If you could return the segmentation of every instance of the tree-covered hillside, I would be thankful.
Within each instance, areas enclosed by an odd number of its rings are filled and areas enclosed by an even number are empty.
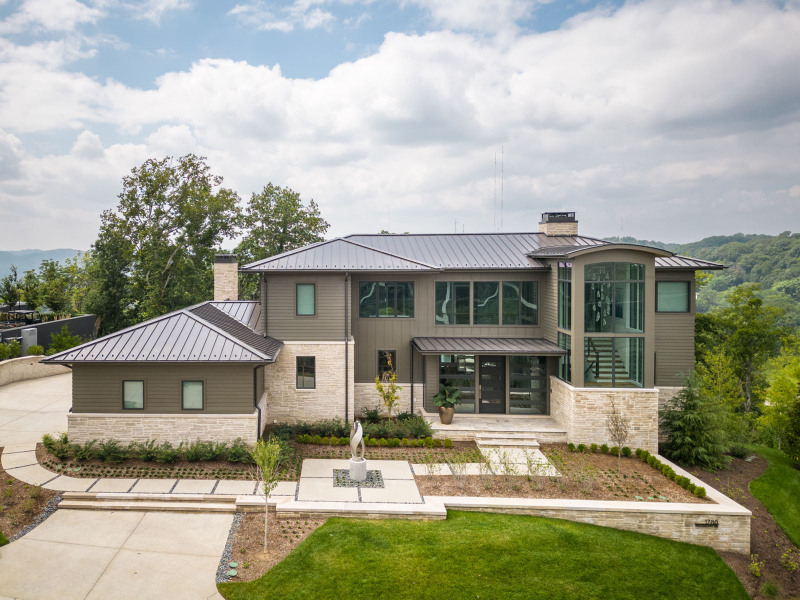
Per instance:
[[[744,283],[760,283],[763,289],[762,296],[766,303],[787,310],[781,323],[795,327],[800,326],[800,247],[800,234],[786,231],[776,236],[737,233],[729,236],[715,236],[687,244],[666,243],[628,238],[604,238],[610,241],[642,244],[663,248],[680,254],[722,263],[728,268],[721,272],[714,272],[709,282],[700,289],[697,301],[698,312],[706,312],[724,305],[726,294],[733,288]]]

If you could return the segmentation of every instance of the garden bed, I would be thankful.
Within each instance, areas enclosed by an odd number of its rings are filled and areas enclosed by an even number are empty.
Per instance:
[[[58,492],[37,486],[27,484],[13,477],[13,474],[6,471],[0,465],[0,531],[9,539],[33,523],[44,510],[48,502],[59,494]]]

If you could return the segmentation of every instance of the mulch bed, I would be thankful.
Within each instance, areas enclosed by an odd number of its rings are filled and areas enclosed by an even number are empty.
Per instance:
[[[752,512],[753,518],[751,525],[751,553],[758,555],[757,561],[764,563],[761,567],[761,577],[756,577],[750,573],[751,558],[740,554],[720,552],[721,556],[735,572],[751,597],[759,600],[774,597],[763,594],[760,588],[767,581],[775,582],[780,588],[779,597],[797,597],[800,593],[800,568],[791,571],[781,565],[781,557],[789,550],[792,562],[800,565],[800,551],[795,547],[762,504],[749,491],[749,482],[759,477],[768,468],[768,462],[759,455],[752,455],[756,457],[749,462],[743,459],[734,458],[726,470],[712,473],[699,469],[689,470],[697,477],[723,493]]]
[[[254,513],[245,513],[232,547],[231,560],[238,563],[236,576],[229,581],[248,581],[259,578],[288,555],[303,540],[328,519],[322,518],[299,518],[278,516],[270,511],[268,533],[268,552],[264,552],[263,540],[264,532],[264,512]]]
[[[45,508],[49,500],[57,496],[59,492],[27,484],[15,478],[0,466],[0,529],[6,537],[10,539],[18,532],[30,525]]]
[[[565,445],[553,444],[540,447],[542,451],[561,473],[561,477],[536,476],[492,475],[487,474],[458,477],[444,476],[415,476],[421,495],[533,498],[610,500],[622,501],[714,503],[707,499],[700,499],[664,476],[658,471],[635,457],[617,459],[612,455],[570,453]]]

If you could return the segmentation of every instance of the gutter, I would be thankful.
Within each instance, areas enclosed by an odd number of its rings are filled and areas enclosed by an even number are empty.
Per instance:
[[[349,413],[349,327],[349,313],[348,292],[349,272],[346,272],[344,279],[344,332],[345,354],[345,366],[344,370],[345,376],[345,414],[344,418],[346,424],[350,421],[348,419]]]
[[[254,368],[253,375],[253,386],[254,402],[254,406],[258,414],[257,423],[257,430],[256,441],[260,438],[263,430],[261,426],[262,419],[262,415],[260,407],[258,405],[259,401],[258,392],[258,386],[257,373],[259,368],[263,369],[264,365],[258,365]],[[263,371],[262,374],[263,377]]]

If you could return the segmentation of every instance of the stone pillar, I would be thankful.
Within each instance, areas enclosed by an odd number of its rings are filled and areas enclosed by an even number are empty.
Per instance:
[[[217,254],[215,258],[214,269],[214,301],[239,300],[238,283],[238,264],[236,254]]]
[[[542,214],[542,219],[539,225],[539,232],[551,236],[578,236],[578,223],[573,212],[548,212]]]

